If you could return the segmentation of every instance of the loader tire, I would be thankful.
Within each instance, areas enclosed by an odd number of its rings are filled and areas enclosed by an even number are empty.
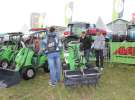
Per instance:
[[[9,62],[6,60],[2,60],[1,63],[1,67],[5,69],[7,69],[9,66]]]
[[[21,75],[24,80],[28,80],[34,78],[36,76],[36,72],[34,68],[23,68],[21,71]]]

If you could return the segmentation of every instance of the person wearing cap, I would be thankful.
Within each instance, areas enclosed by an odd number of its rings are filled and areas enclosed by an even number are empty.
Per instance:
[[[86,66],[88,66],[90,62],[90,54],[92,41],[91,36],[87,36],[85,31],[82,31],[80,39],[81,46],[81,50],[85,51],[84,52],[84,56],[86,60]]]
[[[105,47],[105,38],[102,33],[98,30],[97,29],[96,37],[94,43],[93,42],[91,49],[92,47],[95,51],[96,59],[96,69],[98,69],[102,71],[103,69],[103,59],[104,59],[103,55],[103,51]]]

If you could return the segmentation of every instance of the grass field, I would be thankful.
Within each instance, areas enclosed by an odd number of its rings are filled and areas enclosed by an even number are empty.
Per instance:
[[[51,87],[48,85],[49,75],[44,73],[43,71],[39,71],[35,79],[27,81],[20,81],[22,82],[18,85],[10,88],[4,89],[0,89],[0,100],[135,100],[135,66],[130,65],[118,64],[107,64],[106,62],[105,67],[105,69],[102,74],[99,84],[96,88],[91,86],[90,87],[86,86],[79,86],[71,88],[65,87],[63,83],[62,82],[55,87]]]

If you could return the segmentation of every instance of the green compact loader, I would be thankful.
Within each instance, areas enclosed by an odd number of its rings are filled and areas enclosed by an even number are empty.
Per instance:
[[[16,65],[16,69],[15,70],[20,72],[22,78],[26,80],[30,79],[35,77],[36,73],[36,71],[40,68],[44,68],[42,69],[46,72],[49,72],[48,64],[47,60],[47,56],[43,53],[45,52],[40,52],[40,50],[39,51],[39,52],[36,51],[36,47],[35,45],[34,47],[35,43],[34,41],[38,41],[40,43],[37,45],[40,45],[40,48],[41,50],[42,40],[43,42],[43,37],[46,36],[47,32],[47,30],[38,30],[34,31],[31,35],[31,39],[33,40],[33,48],[30,46],[30,47],[26,45],[28,47],[26,48],[22,48],[17,55],[15,61]],[[42,39],[41,37],[42,34]],[[30,43],[28,44],[30,45]]]
[[[38,52],[40,53],[35,52],[35,48],[30,48],[30,47],[26,45],[22,47],[23,48],[18,49],[18,51],[12,54],[16,54],[16,56],[13,56],[14,60],[13,61],[11,65],[10,63],[10,65],[6,67],[2,67],[1,65],[0,70],[0,87],[9,87],[19,83],[21,79],[25,79],[26,80],[34,78],[36,74],[37,70],[37,69],[42,68],[43,68],[45,72],[49,72],[47,58],[48,57],[43,54],[44,53]],[[8,47],[6,47],[6,50],[8,50],[8,52],[12,50],[13,49],[8,49]],[[41,31],[40,32],[38,31],[38,35]],[[32,34],[37,34],[37,32],[35,33]],[[8,56],[11,57],[11,56],[12,55]],[[45,30],[44,32],[46,32]]]
[[[19,32],[16,32],[12,33],[7,33],[6,36],[10,39],[8,40],[3,42],[3,46],[1,47],[0,56],[0,67],[6,69],[10,66],[12,66],[13,63],[17,54],[20,49],[21,48],[25,46],[22,40],[22,37],[23,33]]]
[[[84,56],[84,52],[80,50],[81,46],[81,43],[79,43],[75,41],[72,41],[67,44],[67,52],[65,54],[65,64],[64,62],[63,66],[64,82],[65,86],[71,86],[75,85],[75,86],[79,84],[85,84],[90,85],[88,84],[96,85],[98,82],[99,77],[100,79],[100,75],[101,73],[97,70],[93,68],[93,65],[89,64],[87,64],[85,59]]]
[[[3,87],[8,87],[13,85],[19,83],[20,79],[20,77],[19,73],[14,71],[15,67],[15,58],[17,54],[21,48],[25,47],[25,46],[22,40],[22,35],[24,35],[20,32],[15,32],[11,33],[6,33],[4,36],[4,38],[8,39],[7,40],[2,42],[2,44],[0,52],[0,88]]]

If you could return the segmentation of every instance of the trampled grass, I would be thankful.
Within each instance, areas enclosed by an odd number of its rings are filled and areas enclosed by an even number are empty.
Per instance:
[[[5,89],[0,89],[0,100],[135,100],[135,66],[129,65],[120,64],[116,64],[106,63],[105,66],[105,68],[102,74],[101,78],[99,82],[99,86],[95,87],[91,86],[80,86],[69,88],[70,87],[65,87],[63,83],[62,82],[55,87],[52,87],[48,85],[49,78],[49,74],[44,74],[44,72],[43,71],[39,71],[34,79],[27,81],[22,80],[19,84],[13,87]]]

